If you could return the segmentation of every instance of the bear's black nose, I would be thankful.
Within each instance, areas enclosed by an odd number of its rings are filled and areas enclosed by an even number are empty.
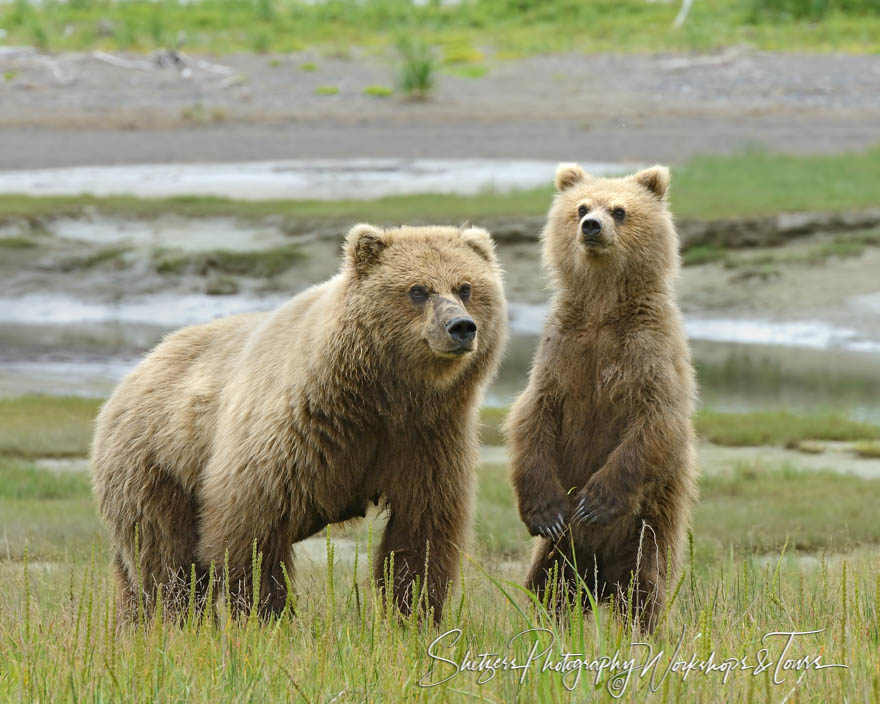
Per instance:
[[[476,334],[477,326],[473,319],[465,316],[452,318],[446,325],[446,329],[451,338],[461,346],[465,346],[472,342]]]
[[[583,234],[589,237],[594,236],[601,232],[602,226],[600,221],[595,218],[588,218],[583,220],[581,227]]]

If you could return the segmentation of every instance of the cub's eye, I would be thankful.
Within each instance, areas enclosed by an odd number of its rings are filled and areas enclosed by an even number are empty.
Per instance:
[[[626,211],[621,207],[617,207],[612,210],[612,215],[615,220],[621,222],[625,219]]]
[[[471,285],[466,283],[460,286],[458,291],[459,297],[463,303],[467,303],[470,298],[471,294]]]
[[[409,289],[409,294],[412,301],[417,304],[424,304],[428,299],[428,291],[424,286],[414,285]]]
[[[582,218],[589,212],[589,208],[585,205],[580,205],[578,209],[578,214],[580,218]]]

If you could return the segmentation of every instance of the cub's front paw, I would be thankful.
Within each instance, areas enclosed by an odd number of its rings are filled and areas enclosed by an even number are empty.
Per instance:
[[[568,510],[568,506],[565,500],[561,498],[554,498],[547,501],[536,503],[530,508],[523,511],[522,518],[528,530],[531,535],[544,537],[557,542],[562,536],[565,530],[567,522],[566,517]]]
[[[623,508],[619,503],[603,499],[600,495],[593,493],[582,493],[577,500],[574,512],[572,516],[572,525],[587,524],[599,526],[607,525],[623,514]]]

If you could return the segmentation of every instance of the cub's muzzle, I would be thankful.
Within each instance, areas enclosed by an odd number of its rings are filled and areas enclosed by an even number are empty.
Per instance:
[[[586,216],[581,222],[580,228],[582,233],[582,240],[585,246],[589,247],[604,246],[608,243],[602,232],[603,228],[602,223],[598,218]]]

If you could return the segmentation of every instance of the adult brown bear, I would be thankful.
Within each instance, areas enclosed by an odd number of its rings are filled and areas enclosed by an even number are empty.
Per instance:
[[[695,493],[694,439],[691,418],[696,394],[690,355],[673,289],[679,269],[678,240],[666,202],[669,171],[657,166],[620,179],[594,179],[575,164],[561,164],[556,175],[557,190],[543,234],[544,258],[557,289],[526,390],[512,408],[506,427],[511,449],[511,469],[522,518],[532,535],[541,536],[527,580],[528,586],[544,597],[549,574],[557,574],[562,583],[557,595],[573,595],[578,573],[598,598],[617,597],[622,609],[632,604],[643,627],[652,631],[664,603],[666,586],[674,577]]]
[[[488,232],[478,228],[408,227],[386,230],[359,224],[348,233],[342,270],[329,281],[304,291],[274,312],[237,315],[172,333],[122,382],[99,414],[92,452],[93,487],[115,547],[114,568],[121,605],[129,609],[136,600],[138,578],[148,607],[161,586],[166,606],[180,606],[193,564],[201,587],[212,562],[221,578],[226,560],[234,605],[250,608],[252,545],[262,552],[261,613],[278,613],[286,604],[286,576],[293,577],[292,545],[330,524],[365,515],[369,501],[383,501],[390,514],[375,560],[375,577],[384,589],[386,558],[394,553],[394,599],[403,612],[411,610],[411,584],[418,577],[437,620],[468,534],[472,512],[477,446],[478,410],[484,388],[496,370],[506,339],[506,313],[500,270]]]

